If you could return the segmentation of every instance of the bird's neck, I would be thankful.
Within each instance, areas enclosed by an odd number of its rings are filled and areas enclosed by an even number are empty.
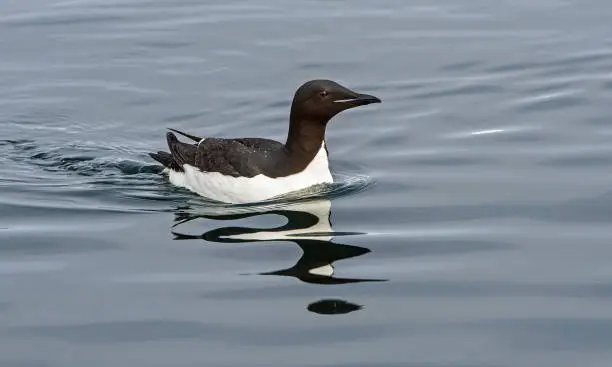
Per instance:
[[[301,157],[310,157],[311,159],[318,153],[325,138],[326,122],[307,120],[309,119],[294,119],[292,115],[290,122],[289,130],[285,146],[288,151],[292,156]]]

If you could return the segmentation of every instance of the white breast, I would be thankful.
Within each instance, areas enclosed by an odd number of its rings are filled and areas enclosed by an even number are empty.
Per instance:
[[[215,172],[204,172],[191,165],[183,165],[184,172],[168,171],[169,179],[172,184],[186,188],[204,197],[228,203],[244,203],[261,201],[319,184],[333,183],[324,142],[315,157],[303,171],[286,177],[272,178],[262,174],[252,177],[234,177]]]

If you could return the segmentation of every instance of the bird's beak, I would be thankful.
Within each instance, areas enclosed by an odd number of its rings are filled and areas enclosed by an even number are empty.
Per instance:
[[[372,95],[355,93],[353,97],[343,99],[335,100],[334,103],[339,103],[346,104],[352,107],[360,106],[375,103],[381,103],[381,100],[379,98]]]

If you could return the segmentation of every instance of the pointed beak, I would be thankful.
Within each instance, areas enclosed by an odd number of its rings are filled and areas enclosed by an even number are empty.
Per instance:
[[[367,94],[357,94],[356,92],[355,97],[343,99],[335,100],[334,103],[341,103],[349,105],[349,106],[354,107],[376,103],[381,103],[381,100],[377,97]]]
[[[359,104],[361,105],[365,105],[375,103],[381,103],[381,101],[379,98],[372,95],[364,94],[359,94],[357,98]]]

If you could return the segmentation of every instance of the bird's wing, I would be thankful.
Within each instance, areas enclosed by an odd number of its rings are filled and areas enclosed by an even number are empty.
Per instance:
[[[269,149],[262,149],[262,147],[251,144],[244,144],[244,139],[226,139],[208,138],[198,144],[195,160],[196,167],[203,171],[212,172],[218,172],[222,174],[236,177],[240,176],[247,177],[252,177],[264,173],[269,164],[267,159],[271,157],[273,150]]]
[[[251,138],[234,139],[208,138],[202,140],[197,144],[184,143],[179,141],[174,134],[169,132],[167,138],[172,158],[179,167],[188,164],[204,172],[218,172],[225,175],[234,176],[252,177],[266,172],[269,167],[274,155],[284,146],[280,143],[269,139]]]

